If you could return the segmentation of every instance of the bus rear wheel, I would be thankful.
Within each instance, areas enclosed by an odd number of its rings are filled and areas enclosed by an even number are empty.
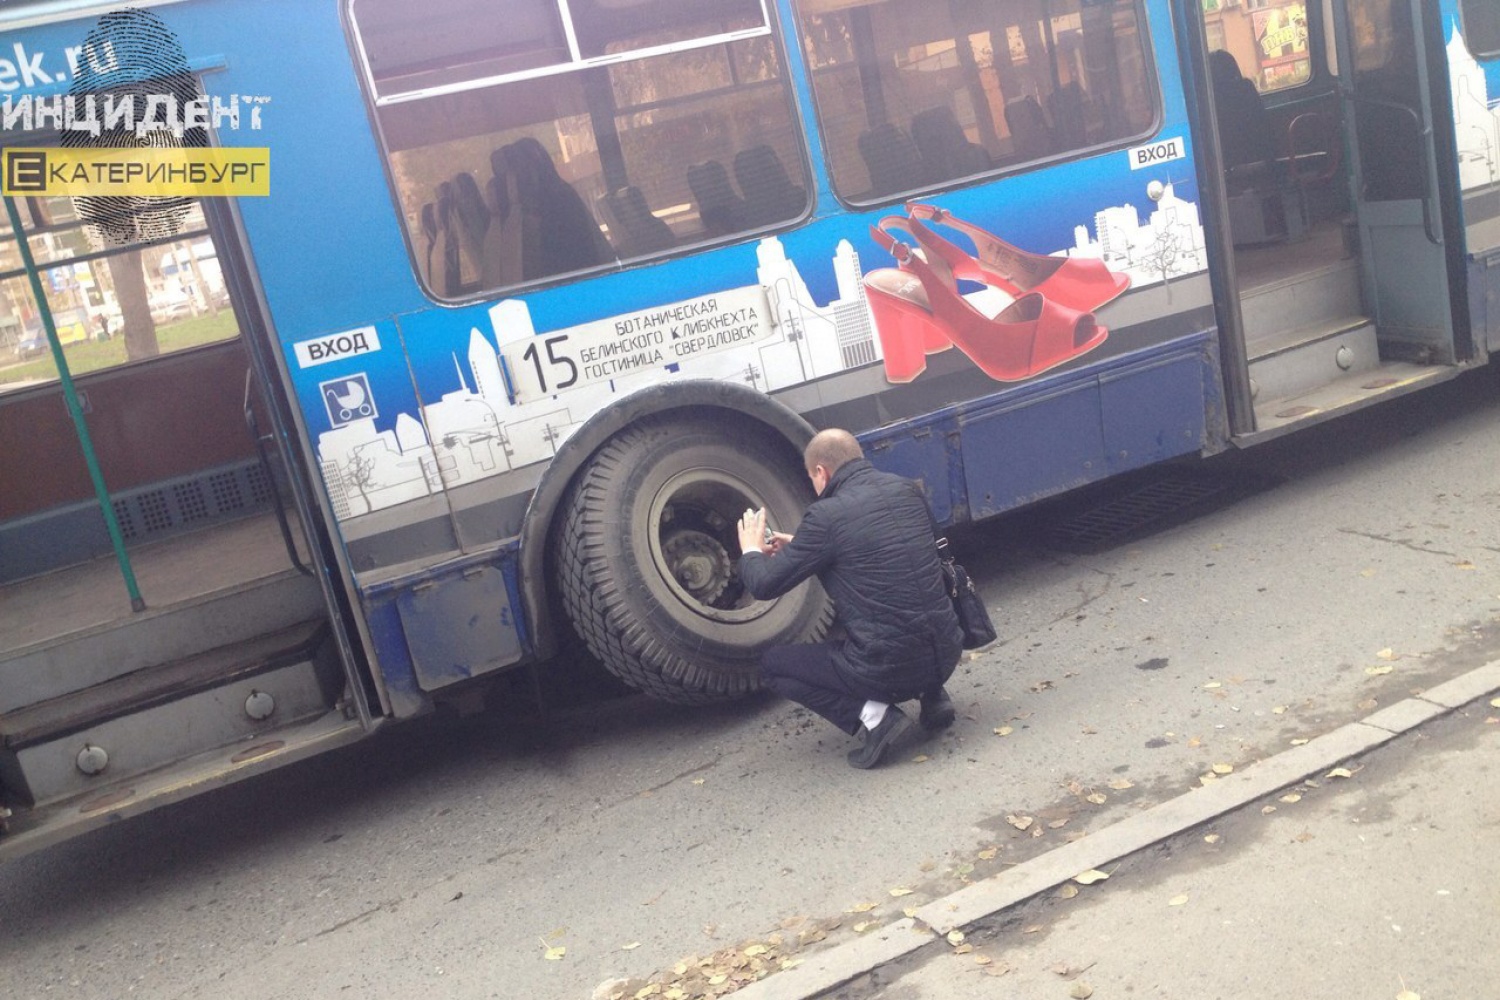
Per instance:
[[[561,596],[571,621],[593,654],[624,683],[658,698],[681,703],[703,703],[726,700],[758,689],[758,656],[767,645],[819,640],[831,622],[832,607],[815,579],[774,601],[756,601],[739,582],[737,520],[746,508],[766,507],[772,526],[791,531],[812,494],[796,458],[758,435],[734,439],[716,429],[668,419],[653,419],[628,428],[603,445],[580,474],[565,503],[558,545]]]

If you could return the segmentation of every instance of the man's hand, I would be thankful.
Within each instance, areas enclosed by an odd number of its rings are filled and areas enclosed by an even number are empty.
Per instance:
[[[766,514],[764,508],[757,510],[747,510],[742,516],[738,524],[738,533],[741,551],[747,554],[753,551],[758,551],[769,554],[775,551],[775,547],[765,542],[766,526]]]

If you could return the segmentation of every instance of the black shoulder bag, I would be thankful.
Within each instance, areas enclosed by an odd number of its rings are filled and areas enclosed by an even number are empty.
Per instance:
[[[984,604],[963,567],[956,563],[949,550],[946,538],[937,538],[937,545],[946,586],[963,633],[963,648],[969,650],[980,648],[996,641],[997,635]]]

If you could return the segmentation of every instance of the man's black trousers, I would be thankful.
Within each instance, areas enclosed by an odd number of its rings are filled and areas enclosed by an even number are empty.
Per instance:
[[[839,644],[832,642],[770,647],[762,656],[761,673],[766,686],[779,695],[807,707],[851,735],[857,734],[861,726],[860,711],[867,700],[891,703],[917,698],[926,692],[926,688],[914,688],[908,691],[879,690],[858,684],[857,679],[848,678],[835,667],[832,652]],[[940,683],[931,686],[935,691]]]

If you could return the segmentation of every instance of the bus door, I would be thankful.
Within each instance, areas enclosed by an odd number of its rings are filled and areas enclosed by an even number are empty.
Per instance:
[[[1245,366],[1226,376],[1234,440],[1246,445],[1454,374],[1468,352],[1455,338],[1448,260],[1427,66],[1430,26],[1418,0],[1270,0],[1251,9],[1245,4],[1203,12],[1203,73],[1209,85],[1204,115],[1214,118],[1219,178],[1204,178],[1210,188],[1222,182],[1224,208],[1219,326],[1225,335],[1226,358],[1242,355]]]
[[[1422,4],[1409,0],[1348,0],[1347,7],[1335,6],[1344,95],[1346,115],[1352,133],[1354,206],[1366,304],[1377,331],[1382,357],[1449,364],[1460,359],[1455,340],[1434,134],[1436,129]]]

